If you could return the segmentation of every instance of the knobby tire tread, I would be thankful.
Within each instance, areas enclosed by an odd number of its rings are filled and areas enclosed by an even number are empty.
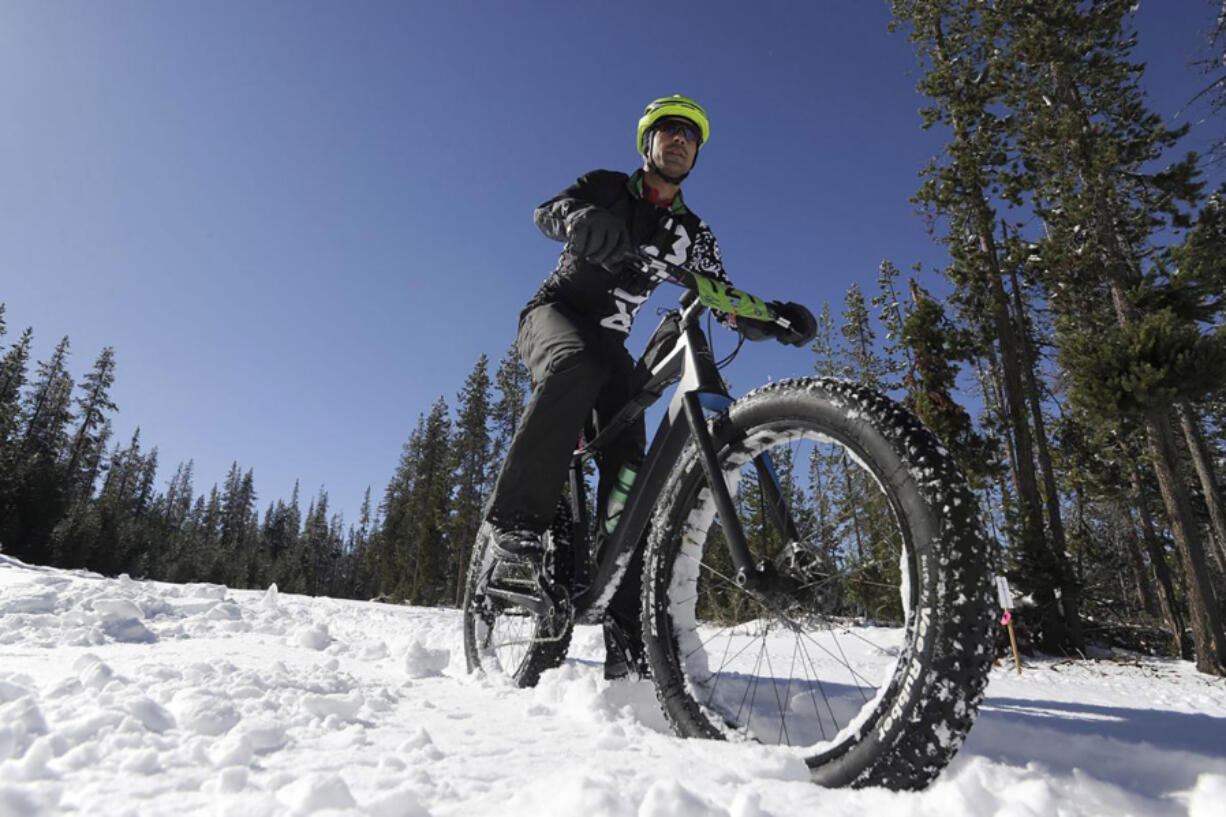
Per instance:
[[[926,605],[930,616],[927,627],[911,626],[885,701],[853,739],[807,760],[814,782],[828,786],[883,786],[896,790],[925,788],[953,758],[974,722],[991,667],[996,605],[989,579],[989,540],[980,518],[974,496],[959,468],[933,435],[905,408],[871,389],[830,377],[780,381],[749,393],[712,422],[711,431],[721,457],[757,423],[801,412],[831,426],[831,430],[887,447],[902,464],[888,479],[903,484],[922,507],[904,507],[904,515],[925,514],[935,533],[927,543],[914,543],[919,585],[914,621]],[[668,583],[680,543],[679,525],[689,516],[699,464],[692,444],[679,460],[662,493],[653,522],[644,569],[642,612],[645,638],[662,708],[677,732],[685,737],[723,738],[689,695],[670,626]],[[927,556],[927,572],[919,567],[921,555]]]

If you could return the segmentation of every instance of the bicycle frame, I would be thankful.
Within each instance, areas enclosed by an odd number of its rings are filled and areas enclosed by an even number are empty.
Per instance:
[[[599,623],[622,580],[635,549],[641,545],[657,500],[672,469],[690,440],[695,442],[720,515],[733,564],[737,569],[737,581],[752,588],[767,580],[762,566],[753,564],[738,517],[733,511],[733,501],[718,464],[704,413],[723,413],[732,402],[719,374],[708,339],[698,323],[705,307],[695,298],[683,307],[679,317],[681,334],[671,350],[656,365],[634,399],[593,440],[573,456],[570,473],[575,568],[571,599],[576,623]],[[620,513],[618,523],[602,549],[594,575],[588,575],[592,543],[589,538],[582,463],[663,396],[664,390],[676,381],[676,389],[648,449],[644,463]],[[755,461],[773,521],[790,541],[796,541],[796,530],[786,508],[770,457],[764,454]]]
[[[771,564],[754,564],[707,426],[707,413],[719,415],[731,405],[707,338],[698,321],[708,307],[757,320],[770,321],[785,329],[791,325],[756,297],[657,258],[642,255],[644,273],[687,288],[678,317],[681,332],[673,346],[653,368],[633,399],[585,446],[573,453],[569,474],[574,564],[569,588],[539,586],[542,598],[518,588],[488,586],[485,592],[540,616],[555,617],[561,598],[552,598],[559,589],[569,594],[570,612],[575,623],[599,623],[622,580],[636,548],[641,546],[659,495],[688,442],[693,440],[699,452],[702,469],[712,493],[738,583],[748,589],[767,591],[789,589]],[[676,390],[647,451],[644,463],[619,515],[618,523],[601,548],[594,576],[589,569],[593,543],[590,539],[583,465],[662,397],[666,389],[676,382]],[[787,542],[799,541],[769,454],[762,453],[754,461],[770,519]]]

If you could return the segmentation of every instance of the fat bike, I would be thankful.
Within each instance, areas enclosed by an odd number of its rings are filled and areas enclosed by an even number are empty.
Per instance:
[[[989,543],[973,493],[945,448],[910,412],[886,396],[854,383],[819,376],[773,382],[734,400],[725,386],[700,318],[708,309],[788,326],[763,300],[659,259],[643,257],[643,273],[684,286],[680,307],[666,313],[649,343],[637,394],[607,427],[576,450],[539,570],[505,564],[493,556],[486,528],[474,543],[463,606],[463,634],[469,670],[504,675],[524,687],[564,660],[575,624],[599,624],[637,549],[643,549],[641,616],[644,654],[663,712],[680,736],[781,745],[801,754],[818,785],[916,789],[928,785],[953,757],[973,724],[990,670],[995,606],[989,578]],[[671,398],[613,530],[597,549],[584,465],[623,429],[671,389]]]

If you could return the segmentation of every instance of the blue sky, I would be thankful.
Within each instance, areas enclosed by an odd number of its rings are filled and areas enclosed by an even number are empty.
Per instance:
[[[222,479],[232,460],[255,471],[260,508],[301,480],[304,498],[325,485],[335,508],[353,522],[366,485],[380,495],[417,417],[442,395],[450,405],[479,354],[499,359],[513,338],[518,311],[554,264],[558,248],[532,227],[531,210],[582,172],[598,167],[633,170],[635,122],[648,99],[680,91],[701,101],[712,115],[712,137],[685,189],[687,202],[713,226],[734,282],[763,297],[836,304],[853,280],[871,292],[880,260],[938,265],[943,259],[908,200],[942,136],[919,130],[914,53],[903,34],[889,34],[885,0],[630,2],[56,2],[7,1],[0,5],[0,301],[7,302],[8,340],[33,325],[40,360],[64,333],[72,338],[74,376],[84,374],[104,345],[117,349],[116,436],[125,440],[139,424],[144,444],[160,447],[162,485],[179,461],[195,458],[197,492]],[[1172,116],[1204,82],[1188,65],[1214,12],[1205,0],[1145,0],[1137,18],[1153,108]],[[728,373],[735,389],[812,370],[808,353],[761,343],[748,348]],[[670,293],[662,291],[643,308],[631,347],[638,349]],[[1210,120],[1184,146],[1201,150],[1224,125]]]

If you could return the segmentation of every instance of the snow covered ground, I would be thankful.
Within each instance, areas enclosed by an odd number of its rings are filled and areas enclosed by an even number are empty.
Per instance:
[[[678,739],[669,732],[648,683],[602,680],[603,643],[596,628],[579,628],[567,663],[529,691],[465,675],[457,612],[233,590],[211,585],[171,585],[34,567],[0,556],[0,815],[269,815],[324,814],[654,817],[801,815],[1027,815],[1226,814],[1226,682],[1199,675],[1186,663],[1123,656],[1088,662],[1033,661],[1020,677],[1004,666],[995,671],[979,721],[959,756],[936,784],[923,792],[823,790],[807,782],[804,763],[784,749]]]

